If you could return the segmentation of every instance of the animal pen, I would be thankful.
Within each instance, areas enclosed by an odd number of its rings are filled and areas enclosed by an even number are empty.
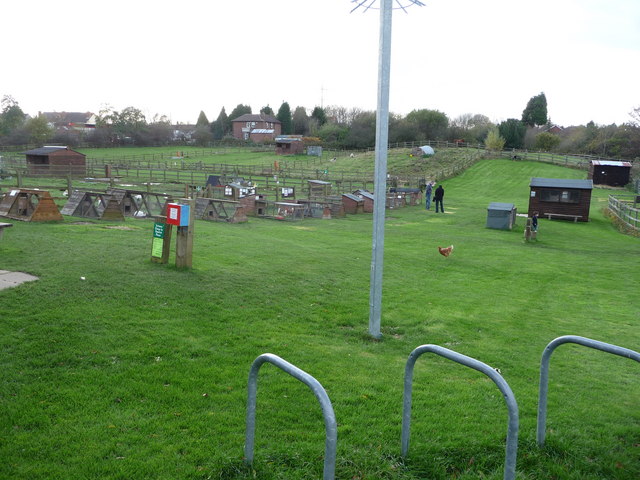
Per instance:
[[[18,220],[38,222],[49,221],[57,221],[64,220],[53,198],[48,191],[44,191],[35,189],[15,189],[8,192],[0,203],[0,216],[6,217]]]

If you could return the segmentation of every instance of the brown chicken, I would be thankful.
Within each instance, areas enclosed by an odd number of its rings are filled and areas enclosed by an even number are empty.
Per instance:
[[[454,248],[454,246],[452,245],[450,246],[445,248],[441,247],[438,247],[438,250],[440,254],[446,257],[448,257],[452,252]]]

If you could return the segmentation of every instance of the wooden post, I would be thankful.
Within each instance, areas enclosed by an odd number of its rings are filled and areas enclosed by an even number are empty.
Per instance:
[[[192,268],[193,237],[195,218],[195,209],[196,203],[195,199],[186,198],[177,200],[182,204],[187,204],[190,206],[189,211],[189,226],[177,227],[176,244],[176,268]]]
[[[67,189],[68,195],[70,195],[72,191],[72,185],[71,174],[67,175]]]

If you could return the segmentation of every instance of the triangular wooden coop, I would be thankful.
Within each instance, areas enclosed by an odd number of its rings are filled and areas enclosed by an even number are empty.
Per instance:
[[[15,189],[8,192],[0,204],[0,216],[25,221],[57,221],[64,220],[53,198],[48,191],[43,191],[35,189]]]
[[[126,217],[151,217],[165,214],[166,210],[166,203],[171,200],[169,195],[149,192],[118,189],[111,188],[107,190],[107,194],[113,196],[117,201],[122,213]]]
[[[97,192],[74,190],[60,213],[64,215],[74,216],[86,218],[92,218],[116,221],[123,221],[124,217],[119,204],[118,200],[115,196]]]
[[[197,198],[196,203],[195,218],[198,219],[214,221],[225,221],[231,223],[238,223],[247,222],[247,218],[244,207],[239,202],[234,201],[206,198]]]

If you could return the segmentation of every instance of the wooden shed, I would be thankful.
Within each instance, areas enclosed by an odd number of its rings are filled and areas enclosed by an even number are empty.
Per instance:
[[[540,217],[567,219],[584,222],[588,222],[591,197],[593,186],[592,180],[540,178],[535,176],[530,183],[530,195],[528,211],[529,218],[537,211]]]
[[[345,213],[349,214],[353,214],[364,213],[364,200],[356,195],[346,193],[342,195],[342,201]]]
[[[47,146],[34,149],[25,152],[28,173],[32,174],[51,175],[71,175],[82,176],[86,175],[86,156],[83,154],[62,146]]]
[[[26,221],[57,221],[64,220],[53,198],[48,191],[43,191],[35,189],[15,189],[8,192],[4,197],[0,203],[0,216]]]
[[[275,138],[275,153],[278,155],[285,155],[302,154],[304,151],[304,144],[302,135],[280,135]]]
[[[594,160],[590,162],[588,178],[593,180],[593,183],[597,185],[620,186],[626,186],[630,181],[632,164],[629,162],[617,161]]]
[[[364,213],[373,213],[374,209],[374,196],[371,192],[364,190],[360,189],[353,193],[358,197],[362,198],[363,202],[363,209]]]
[[[330,182],[319,180],[308,180],[308,197],[311,199],[315,197],[325,197],[331,195],[331,188],[332,184]]]

